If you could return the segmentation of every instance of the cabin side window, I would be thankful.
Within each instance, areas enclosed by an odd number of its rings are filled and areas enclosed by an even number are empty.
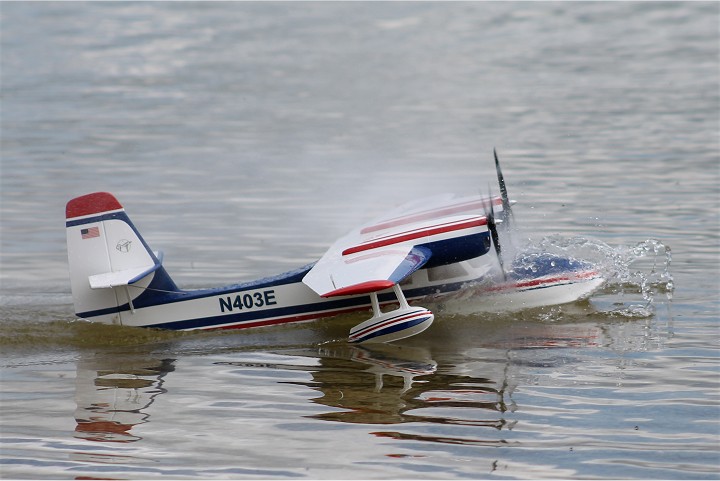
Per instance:
[[[467,276],[467,271],[458,263],[452,264],[427,269],[428,279],[431,282],[441,281],[461,277]]]

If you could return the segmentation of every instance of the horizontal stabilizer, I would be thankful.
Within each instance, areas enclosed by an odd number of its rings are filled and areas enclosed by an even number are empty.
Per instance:
[[[88,276],[91,289],[99,289],[130,285],[144,278],[161,267],[163,255],[161,251],[156,253],[158,261],[151,265],[133,268],[114,272],[110,272]]]

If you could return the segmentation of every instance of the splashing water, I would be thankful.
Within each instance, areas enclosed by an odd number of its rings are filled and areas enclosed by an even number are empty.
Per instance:
[[[651,316],[653,312],[653,304],[657,293],[664,292],[668,300],[672,300],[674,283],[670,268],[672,257],[670,247],[655,239],[648,239],[632,247],[624,246],[613,247],[599,240],[580,237],[565,237],[555,235],[544,238],[537,242],[530,242],[523,250],[524,254],[532,254],[548,253],[572,259],[591,262],[608,281],[599,295],[614,295],[618,297],[612,310],[608,314],[634,318]],[[631,296],[640,295],[641,302],[636,304]]]

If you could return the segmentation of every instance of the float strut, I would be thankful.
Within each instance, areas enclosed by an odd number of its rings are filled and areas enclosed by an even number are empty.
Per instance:
[[[380,309],[377,294],[376,292],[371,292],[370,296],[371,298],[372,307],[373,311],[373,317],[378,317],[383,314],[382,313]]]
[[[393,289],[397,298],[399,302],[401,310],[402,309],[407,309],[410,307],[399,285],[394,283],[393,288]]]

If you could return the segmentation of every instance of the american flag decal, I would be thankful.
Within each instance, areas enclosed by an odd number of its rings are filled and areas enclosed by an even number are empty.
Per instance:
[[[101,236],[100,235],[99,227],[94,227],[82,229],[81,230],[81,235],[82,239],[88,239],[93,238]]]

